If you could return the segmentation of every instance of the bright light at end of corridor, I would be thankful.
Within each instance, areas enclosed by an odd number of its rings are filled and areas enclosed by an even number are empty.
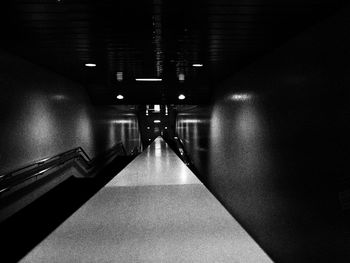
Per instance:
[[[124,99],[124,96],[120,94],[118,96],[117,94],[117,99],[121,100]]]
[[[181,72],[178,76],[179,81],[183,82],[185,79],[185,75],[182,73]]]
[[[117,72],[116,75],[117,81],[120,82],[123,80],[123,72]]]
[[[154,112],[160,112],[160,105],[154,105]]]

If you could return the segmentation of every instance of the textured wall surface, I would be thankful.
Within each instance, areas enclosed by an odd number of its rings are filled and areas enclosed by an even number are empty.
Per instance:
[[[345,9],[342,13],[305,32],[216,87],[217,93],[212,107],[202,108],[180,113],[177,118],[177,131],[200,174],[202,180],[236,218],[276,262],[349,262],[348,247],[349,243],[344,240],[345,233],[349,228],[349,223],[343,221],[350,212],[340,207],[339,193],[349,193],[350,133],[349,117],[350,109],[350,57],[349,12]]]
[[[17,57],[0,51],[0,88],[1,92],[0,97],[0,173],[12,170],[30,162],[57,154],[79,146],[83,147],[90,157],[94,157],[111,147],[122,140],[128,153],[135,147],[140,147],[140,141],[136,114],[114,107],[95,107],[91,105],[84,88],[76,83]]]

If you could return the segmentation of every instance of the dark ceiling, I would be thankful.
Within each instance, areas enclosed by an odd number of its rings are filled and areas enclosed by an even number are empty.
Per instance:
[[[288,39],[309,26],[330,15],[342,6],[344,0],[206,0],[130,0],[126,1],[110,0],[11,0],[1,6],[1,47],[34,62],[80,82],[86,86],[94,103],[101,104],[112,104],[179,103],[177,96],[181,91],[188,97],[181,103],[190,104],[204,104],[210,100],[213,83],[233,73],[267,52],[279,46]],[[136,77],[161,77],[163,82],[135,82]],[[116,78],[117,72],[123,72],[123,81],[118,82]],[[120,101],[116,100],[117,93],[122,93],[126,99]],[[85,67],[84,63],[96,63],[97,67],[91,68]],[[203,63],[204,67],[198,68],[192,67],[192,63]],[[180,73],[184,74],[186,80],[181,82],[177,79]]]

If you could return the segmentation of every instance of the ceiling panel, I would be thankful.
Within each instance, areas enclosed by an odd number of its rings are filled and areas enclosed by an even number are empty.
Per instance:
[[[12,0],[2,5],[2,15],[0,19],[1,47],[84,84],[93,100],[96,104],[177,103],[177,95],[184,92],[187,96],[185,104],[204,104],[210,101],[213,84],[252,62],[253,60],[279,46],[289,38],[313,24],[332,14],[344,4],[344,0],[287,0],[283,1],[263,0],[201,0],[179,0],[173,1],[151,0],[136,1],[102,0]],[[159,83],[137,83],[134,79],[140,77],[159,77],[164,80]],[[122,92],[126,100],[118,101],[114,97]],[[92,68],[84,67],[84,63],[96,63],[98,67]],[[123,81],[117,81],[116,72],[123,72]],[[193,68],[192,63],[204,63],[202,68]],[[178,78],[182,73],[186,80],[180,82]]]

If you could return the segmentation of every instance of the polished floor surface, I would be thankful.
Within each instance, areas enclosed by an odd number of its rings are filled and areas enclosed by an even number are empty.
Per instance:
[[[27,255],[21,262],[209,262],[273,262],[228,212],[222,206],[215,198],[166,144],[161,138],[157,138],[152,145],[148,148],[84,205]]]
[[[198,179],[170,148],[163,140],[159,137],[140,155],[131,163],[129,164],[127,168],[120,172],[107,186],[131,186],[154,185],[169,185],[198,184],[202,184]]]

